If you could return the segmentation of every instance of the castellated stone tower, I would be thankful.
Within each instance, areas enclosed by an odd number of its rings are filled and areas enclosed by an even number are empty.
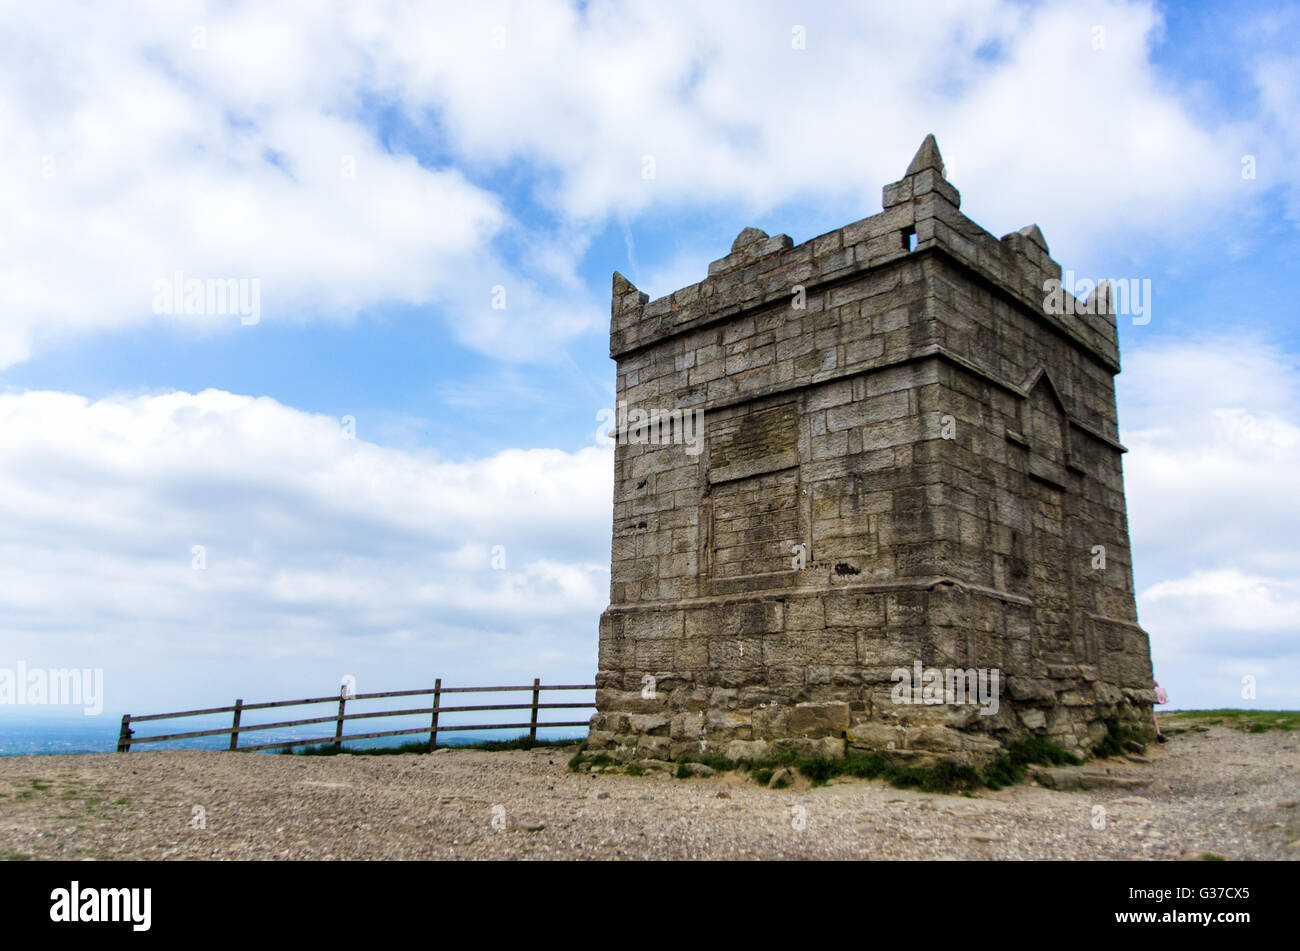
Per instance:
[[[716,755],[748,761],[780,749],[838,757],[848,748],[923,763],[945,758],[978,765],[1012,740],[1040,735],[1068,748],[1091,747],[1114,721],[1149,732],[1153,697],[1148,636],[1137,623],[1113,380],[1119,368],[1116,324],[1107,283],[1088,301],[1047,308],[1045,283],[1062,275],[1037,225],[997,239],[963,215],[931,135],[899,181],[883,188],[884,211],[801,244],[747,227],[705,280],[652,302],[617,272],[613,280],[611,357],[617,361],[620,436],[615,455],[611,604],[601,617],[597,699],[588,744],[624,759]]]

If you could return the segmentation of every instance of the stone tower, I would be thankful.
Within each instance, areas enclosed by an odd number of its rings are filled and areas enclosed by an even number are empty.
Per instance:
[[[1046,289],[1062,276],[1037,225],[996,238],[962,214],[933,136],[927,137],[901,180],[883,188],[884,211],[801,244],[748,227],[702,281],[652,302],[617,272],[613,280],[611,357],[618,362],[619,436],[615,459],[611,604],[601,617],[597,705],[587,745],[630,759],[709,755],[751,760],[781,748],[840,757],[847,746],[908,760],[981,762],[1010,741],[1036,734],[1068,748],[1091,747],[1112,720],[1149,731],[1153,696],[1148,636],[1137,623],[1113,380],[1120,368],[1110,285],[1070,307],[1048,306]]]

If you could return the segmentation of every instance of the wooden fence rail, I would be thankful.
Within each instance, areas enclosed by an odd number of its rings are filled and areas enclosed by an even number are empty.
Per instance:
[[[594,702],[540,703],[541,691],[595,690],[595,685],[543,685],[538,678],[530,686],[443,687],[440,677],[433,688],[349,695],[346,685],[334,696],[246,704],[239,698],[230,706],[138,716],[123,715],[116,752],[123,753],[140,744],[223,735],[230,735],[229,750],[250,751],[327,744],[340,748],[345,741],[427,733],[431,747],[436,746],[439,732],[511,730],[528,730],[530,740],[535,741],[538,729],[561,727],[586,727],[589,721],[542,722],[537,718],[540,710],[595,708]],[[130,724],[223,713],[232,713],[231,727],[136,737]],[[337,712],[331,715],[263,724],[241,724],[242,716],[246,711],[337,702]],[[239,736],[244,733],[327,723],[335,724],[334,733],[330,736],[239,746]],[[430,726],[344,735],[344,721],[413,715],[430,715]],[[439,725],[439,715],[444,714],[500,710],[530,710],[529,722],[464,725]],[[442,694],[481,693],[499,693],[508,691],[531,691],[531,703],[442,706]],[[431,707],[346,713],[346,702],[386,698],[425,696],[433,697]]]

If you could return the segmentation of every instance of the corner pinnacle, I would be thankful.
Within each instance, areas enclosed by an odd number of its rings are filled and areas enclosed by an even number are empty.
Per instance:
[[[636,292],[637,288],[626,278],[618,270],[613,271],[612,286],[613,296],[617,298],[626,294]]]
[[[905,175],[910,176],[921,172],[927,169],[935,169],[942,178],[945,174],[944,165],[933,133],[927,134],[921,145],[908,167]]]
[[[1019,229],[1018,233],[1022,235],[1039,246],[1044,252],[1050,252],[1045,238],[1041,230],[1037,224],[1032,224]]]
[[[757,241],[767,239],[769,236],[766,232],[760,229],[752,227],[746,227],[740,233],[734,241],[731,249],[733,253],[748,245]]]

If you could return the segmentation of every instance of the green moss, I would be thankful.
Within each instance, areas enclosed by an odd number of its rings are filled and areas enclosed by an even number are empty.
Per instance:
[[[1093,747],[1092,754],[1098,758],[1104,758],[1125,755],[1129,750],[1129,744],[1133,745],[1140,751],[1145,750],[1145,746],[1140,735],[1127,726],[1123,726],[1113,719],[1106,721],[1107,733],[1097,745]]]
[[[1066,765],[1080,765],[1083,760],[1068,751],[1042,738],[1032,738],[1011,744],[1004,753],[986,767],[982,777],[983,784],[993,790],[1015,785],[1022,781],[1031,765],[1061,766]]]
[[[702,757],[697,761],[708,766],[718,772],[732,771],[736,769],[738,764],[722,755],[718,754],[705,757]]]
[[[896,788],[904,788],[915,787],[924,792],[941,793],[951,793],[965,789],[978,788],[982,783],[982,777],[972,767],[943,760],[930,767],[912,767],[893,770],[887,777],[889,782]]]
[[[778,750],[761,759],[739,763],[739,769],[754,770],[768,768],[773,769],[781,767],[791,767],[795,765],[799,758],[792,750]]]
[[[999,757],[987,766],[984,771],[983,782],[989,789],[996,790],[1018,784],[1024,778],[1026,771],[1024,765],[1014,763],[1009,756],[1004,755]]]
[[[687,754],[677,757],[674,775],[682,780],[693,775],[687,764],[700,762],[720,772],[739,768],[749,771],[755,783],[768,786],[779,768],[791,768],[809,780],[813,786],[820,786],[837,777],[868,779],[883,779],[897,788],[915,788],[926,792],[947,793],[965,793],[983,787],[998,789],[1018,783],[1025,777],[1029,765],[1077,765],[1082,762],[1077,756],[1043,739],[1030,739],[1013,744],[983,771],[944,760],[927,767],[910,767],[893,764],[878,754],[849,755],[837,760],[824,757],[800,758],[791,750],[778,751],[760,760],[738,764],[720,756],[705,757]],[[789,784],[784,782],[773,788],[782,788]]]
[[[824,785],[828,780],[842,774],[838,762],[824,758],[818,757],[799,761],[796,766],[799,772],[811,781],[814,786]]]
[[[897,788],[917,788],[927,792],[948,792],[979,787],[982,778],[974,769],[943,760],[931,767],[906,767],[890,764],[880,756],[872,754],[865,756],[847,756],[839,760],[818,757],[797,760],[793,767],[815,786],[822,786],[832,779],[843,776],[866,779],[882,778]],[[771,777],[772,770],[765,768],[755,771],[755,778],[761,782]]]
[[[879,778],[888,774],[891,768],[883,758],[875,754],[864,756],[849,756],[840,764],[841,774],[856,778],[869,779]]]
[[[1007,755],[1014,762],[1024,765],[1081,765],[1082,760],[1068,751],[1042,738],[1032,738],[1009,745]]]
[[[849,755],[838,761],[820,757],[794,761],[793,766],[815,786],[823,785],[833,778],[844,776],[866,779],[883,779],[897,788],[916,788],[926,792],[946,793],[963,792],[982,787],[996,789],[1016,784],[1024,778],[1028,765],[1078,765],[1081,761],[1071,753],[1045,740],[1033,739],[1014,744],[981,773],[972,767],[944,760],[927,767],[895,765],[877,753],[860,756]],[[771,764],[755,765],[755,780],[765,783],[772,775]]]
[[[1223,857],[1216,854],[1207,852],[1202,854],[1201,859],[1205,861],[1221,862],[1227,860]]]

